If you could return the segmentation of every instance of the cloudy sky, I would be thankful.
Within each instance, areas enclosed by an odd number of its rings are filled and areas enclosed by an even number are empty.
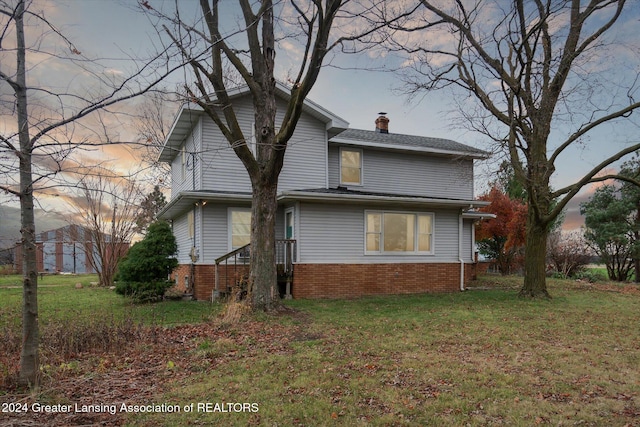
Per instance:
[[[377,51],[359,55],[337,55],[331,59],[332,65],[325,68],[311,94],[310,99],[348,121],[353,128],[373,129],[375,119],[380,111],[388,112],[391,132],[448,138],[483,149],[491,149],[484,137],[460,127],[455,115],[454,93],[444,90],[421,95],[409,101],[403,93],[400,79],[394,73],[370,70],[384,68],[398,60]],[[135,10],[136,1],[70,0],[40,1],[36,0],[34,11],[44,10],[49,20],[59,28],[82,55],[89,58],[109,58],[105,70],[114,76],[125,75],[136,67],[132,59],[147,57],[159,47],[156,21]],[[639,129],[634,118],[627,123],[604,127],[562,155],[557,163],[553,186],[559,188],[574,182],[584,173],[617,150],[638,139]],[[615,40],[624,40],[632,51],[640,42],[637,31],[640,3],[634,3],[617,26]],[[114,159],[113,164],[125,169],[134,165],[131,149],[96,150],[82,153],[85,163],[102,159]],[[132,128],[126,117],[109,122],[117,138],[133,138]],[[586,198],[591,190],[586,188],[570,207],[565,228],[577,227],[580,220],[576,214],[578,203]],[[56,70],[65,73],[67,85],[82,82],[81,78],[72,75],[66,70],[47,69],[45,74],[40,70],[37,79],[55,79]],[[282,64],[295,59],[296,49],[283,42],[276,58]],[[478,164],[476,178],[479,193],[486,188],[483,184],[490,178],[487,165]],[[173,0],[147,0],[156,9],[173,7]],[[196,1],[180,1],[186,14],[195,13]],[[168,83],[178,85],[184,74],[176,73]],[[285,80],[288,70],[286,65],[279,70],[279,77]],[[223,19],[233,19],[233,11],[224,11]],[[27,35],[36,33],[37,28],[27,28]],[[637,73],[639,68],[636,62],[629,68]],[[230,7],[234,2],[225,0],[224,7]],[[556,132],[558,140],[562,137],[562,129]],[[620,79],[627,79],[629,74],[620,74]],[[45,206],[48,202],[45,197],[40,199]],[[7,125],[0,123],[6,129]]]

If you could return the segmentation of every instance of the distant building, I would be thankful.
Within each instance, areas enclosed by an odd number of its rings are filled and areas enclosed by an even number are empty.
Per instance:
[[[93,264],[91,254],[97,254],[96,245],[89,229],[76,225],[70,225],[53,230],[42,232],[36,235],[36,259],[38,272],[82,274],[96,273],[96,267],[100,268],[99,257],[95,256],[97,266]],[[15,249],[14,265],[18,273],[22,274],[22,247],[19,243]],[[129,248],[129,242],[110,245],[109,249],[117,251],[123,256]],[[105,236],[107,242],[109,236]]]

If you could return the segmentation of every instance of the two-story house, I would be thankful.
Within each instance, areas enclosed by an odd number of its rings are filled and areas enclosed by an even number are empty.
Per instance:
[[[454,291],[462,289],[474,273],[474,223],[483,216],[474,209],[487,204],[474,199],[473,182],[474,160],[488,157],[486,152],[450,140],[400,134],[389,130],[389,119],[383,115],[377,118],[371,130],[350,129],[346,121],[307,99],[303,113],[288,146],[279,182],[277,236],[284,243],[285,263],[293,261],[287,269],[288,286],[281,291],[296,298],[352,297],[364,295]],[[180,265],[173,275],[179,287],[191,289],[197,299],[207,299],[225,290],[233,273],[246,258],[245,245],[249,243],[251,190],[247,172],[217,127],[196,105],[186,103],[180,110],[159,157],[160,161],[171,163],[172,197],[160,217],[170,220],[178,243]],[[253,122],[252,104],[247,89],[238,89],[232,95],[243,133],[252,136]],[[285,86],[278,85],[279,111],[284,111],[289,92]]]

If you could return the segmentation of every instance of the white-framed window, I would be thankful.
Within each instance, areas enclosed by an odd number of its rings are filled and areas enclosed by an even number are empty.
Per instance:
[[[349,148],[341,147],[340,152],[340,183],[347,185],[362,185],[362,159],[363,155],[362,150]]]
[[[365,254],[434,254],[433,240],[434,218],[434,213],[382,211],[365,211]]]
[[[229,208],[228,213],[228,223],[229,225],[228,229],[229,237],[229,249],[232,250],[239,248],[249,243],[250,243],[251,229],[251,210],[248,208]]]

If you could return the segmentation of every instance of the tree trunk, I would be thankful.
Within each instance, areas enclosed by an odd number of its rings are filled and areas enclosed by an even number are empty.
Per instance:
[[[638,247],[640,240],[640,231],[637,229],[640,224],[640,201],[636,205],[636,215],[634,227],[634,234],[633,251],[634,277],[634,281],[636,284],[640,283],[640,255],[638,252]]]
[[[24,34],[24,2],[20,1],[17,6],[16,13],[17,64],[16,83],[14,87],[19,128],[18,133],[20,148],[19,158],[20,168],[21,239],[23,258],[23,299],[22,322],[22,346],[20,360],[20,369],[18,383],[22,386],[37,386],[39,365],[38,348],[39,342],[37,288],[37,272],[33,191],[32,162],[32,148],[30,139],[28,119],[26,76],[26,52]]]
[[[527,223],[525,251],[524,276],[524,284],[518,295],[525,297],[538,297],[551,298],[546,286],[546,263],[548,228],[546,224],[542,224],[533,211],[533,209],[530,205]]]
[[[275,225],[277,209],[277,179],[273,182],[263,181],[255,185],[253,191],[251,229],[251,251],[250,255],[251,267],[249,276],[251,303],[254,310],[273,310],[279,303],[279,295],[277,287],[277,277],[275,247]]]

